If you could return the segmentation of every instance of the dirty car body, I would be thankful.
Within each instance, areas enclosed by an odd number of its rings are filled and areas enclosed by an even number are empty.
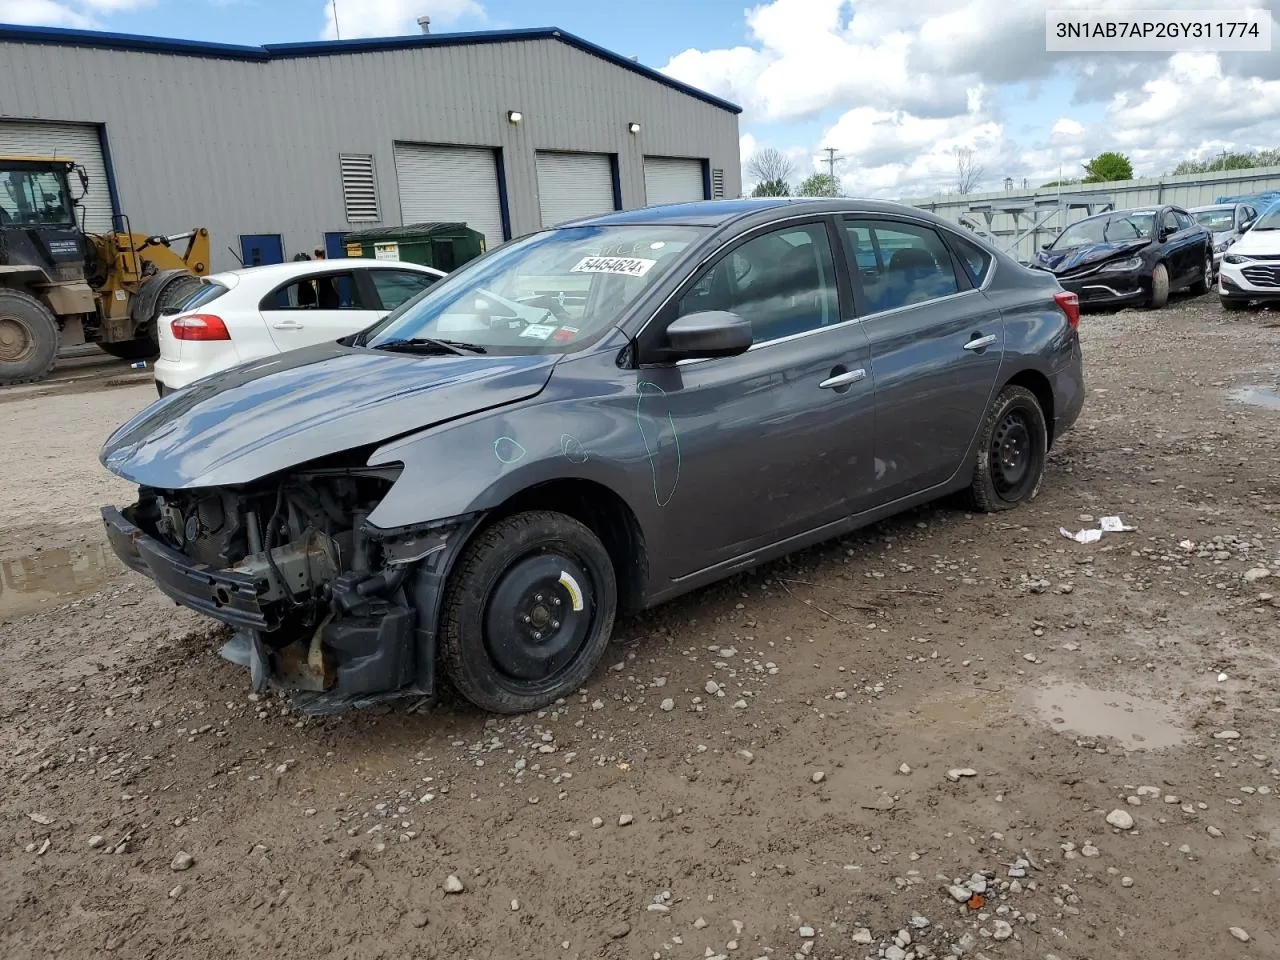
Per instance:
[[[1053,281],[919,210],[879,201],[763,200],[674,205],[596,217],[510,242],[466,266],[413,303],[362,334],[236,367],[165,396],[116,432],[101,451],[103,465],[140,486],[136,504],[102,510],[108,536],[117,554],[174,600],[235,628],[255,685],[290,688],[306,708],[323,710],[436,692],[443,672],[473,703],[501,713],[535,709],[580,687],[603,655],[616,614],[643,608],[915,505],[968,489],[983,510],[1009,509],[1036,495],[1047,449],[1077,418],[1085,397],[1075,298]]]

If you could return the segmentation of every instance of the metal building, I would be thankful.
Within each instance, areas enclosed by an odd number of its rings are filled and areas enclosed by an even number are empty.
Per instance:
[[[1042,244],[1052,241],[1066,226],[1105,208],[1104,200],[1117,210],[1154,206],[1166,203],[1188,208],[1215,204],[1219,197],[1259,194],[1280,189],[1280,166],[1244,169],[1100,183],[1077,184],[1026,191],[937,196],[902,201],[957,223],[975,223],[992,234],[997,243],[1023,262],[1031,260]]]
[[[0,153],[73,157],[87,168],[92,183],[83,203],[90,229],[108,230],[114,217],[126,215],[135,231],[169,234],[200,225],[212,231],[215,269],[285,260],[324,244],[332,256],[342,256],[341,237],[347,231],[427,221],[462,221],[485,234],[488,246],[575,217],[662,203],[738,196],[740,189],[738,107],[556,28],[435,35],[250,47],[71,30],[0,26]]]

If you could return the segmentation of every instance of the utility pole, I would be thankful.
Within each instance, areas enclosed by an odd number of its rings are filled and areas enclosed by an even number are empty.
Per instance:
[[[836,148],[827,147],[822,149],[827,155],[826,162],[828,166],[828,172],[831,186],[834,192],[836,182],[835,171],[835,166],[838,161],[841,161],[846,158],[836,156]]]

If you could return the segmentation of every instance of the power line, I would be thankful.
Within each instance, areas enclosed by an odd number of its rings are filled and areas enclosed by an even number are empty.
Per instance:
[[[335,35],[335,39],[341,39],[338,19],[337,0],[331,0],[331,4],[334,23]]]
[[[835,180],[835,167],[836,163],[846,158],[836,156],[836,148],[827,147],[822,149],[828,155],[826,161],[829,169],[828,172],[830,177]]]

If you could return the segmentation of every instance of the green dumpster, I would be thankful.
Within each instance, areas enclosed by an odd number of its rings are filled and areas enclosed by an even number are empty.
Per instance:
[[[345,234],[344,243],[347,257],[359,257],[393,261],[398,260],[436,268],[449,273],[485,252],[485,236],[461,222],[437,222],[378,228]]]

